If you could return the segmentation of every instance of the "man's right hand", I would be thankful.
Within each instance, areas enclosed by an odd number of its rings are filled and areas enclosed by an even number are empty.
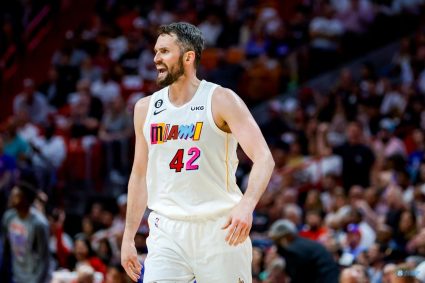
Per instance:
[[[123,239],[121,250],[121,263],[127,274],[134,282],[137,282],[141,275],[141,270],[142,266],[138,260],[137,253],[137,251],[135,247],[134,241],[127,240]]]

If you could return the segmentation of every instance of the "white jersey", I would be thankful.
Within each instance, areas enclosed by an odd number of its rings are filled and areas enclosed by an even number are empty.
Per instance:
[[[220,215],[228,212],[240,201],[242,194],[236,183],[235,173],[239,162],[236,155],[237,142],[233,135],[219,129],[213,119],[211,107],[212,95],[218,85],[202,80],[193,98],[187,103],[179,107],[174,106],[168,99],[169,87],[165,87],[152,95],[143,130],[148,146],[147,186],[148,194],[148,207],[158,213],[171,218],[180,219],[200,218]]]

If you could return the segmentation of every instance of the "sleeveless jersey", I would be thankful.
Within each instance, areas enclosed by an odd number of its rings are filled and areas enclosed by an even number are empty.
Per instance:
[[[233,135],[219,129],[213,119],[211,106],[212,96],[217,85],[206,81],[202,80],[196,92],[190,101],[179,107],[174,106],[168,99],[169,87],[165,87],[152,95],[143,130],[144,136],[148,145],[148,162],[146,179],[148,194],[148,206],[151,210],[168,217],[178,219],[202,218],[220,215],[228,212],[240,201],[242,194],[236,183],[235,173],[239,162],[236,155],[237,142]]]

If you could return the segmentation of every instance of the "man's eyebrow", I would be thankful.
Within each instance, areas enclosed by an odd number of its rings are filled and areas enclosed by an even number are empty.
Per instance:
[[[152,49],[154,50],[154,52],[160,51],[167,50],[169,49],[166,47],[161,47],[157,49],[157,48]]]

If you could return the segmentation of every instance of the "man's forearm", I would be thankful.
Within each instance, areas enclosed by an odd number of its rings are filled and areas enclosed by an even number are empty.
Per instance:
[[[275,164],[271,155],[267,155],[258,160],[255,160],[250,173],[247,189],[242,200],[244,202],[248,205],[254,210],[254,209],[265,190],[271,177],[273,170]]]
[[[128,188],[127,205],[126,222],[124,234],[124,239],[129,240],[134,240],[135,235],[139,227],[144,213],[147,205],[147,197],[146,178],[132,174],[130,178]]]

